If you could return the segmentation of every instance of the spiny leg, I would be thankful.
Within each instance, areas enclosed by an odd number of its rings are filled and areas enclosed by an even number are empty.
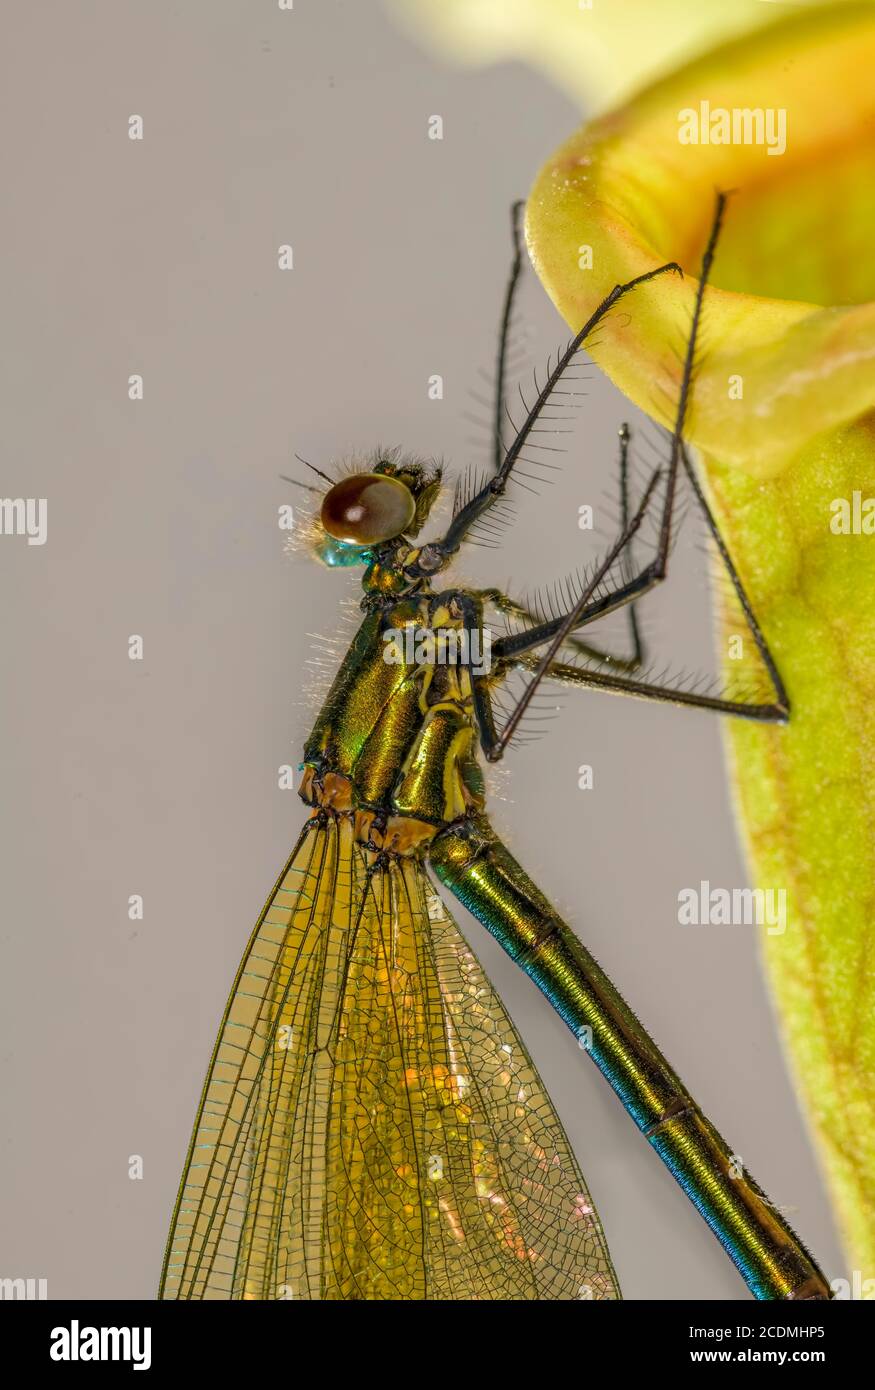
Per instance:
[[[546,403],[571,362],[592,331],[621,298],[638,286],[668,272],[682,273],[677,263],[669,263],[644,274],[627,283],[615,286],[596,309],[568,346],[549,375],[495,475],[468,503],[453,521],[442,543],[444,549],[451,552],[457,549],[469,527],[504,493],[514,467]]]
[[[693,318],[682,374],[678,405],[671,441],[666,490],[663,506],[656,557],[638,574],[619,585],[611,592],[584,606],[576,605],[571,613],[499,644],[495,655],[511,656],[532,649],[552,639],[574,614],[574,621],[569,631],[576,630],[599,617],[641,597],[666,577],[678,469],[682,453],[682,438],[695,359],[702,304],[722,224],[727,194],[717,193],[715,210],[695,298]]]
[[[565,684],[590,687],[614,693],[624,694],[646,700],[704,709],[767,723],[787,723],[788,710],[777,702],[738,702],[679,688],[625,678],[610,672],[591,671],[566,663],[552,662],[546,672],[547,677]],[[520,664],[534,670],[534,663],[528,665],[531,659],[523,657]]]
[[[629,632],[633,651],[630,656],[617,655],[598,645],[569,635],[565,645],[577,655],[592,659],[621,671],[633,672],[639,669],[644,659],[644,646],[640,631],[634,600],[627,604]],[[492,604],[504,615],[525,622],[532,628],[539,622],[538,616],[529,608],[496,588],[480,591],[481,600]],[[630,521],[628,462],[630,434],[628,425],[624,423],[620,430],[619,468],[620,486],[621,527],[625,531]],[[622,573],[625,580],[630,579],[634,570],[631,540],[621,554]]]
[[[639,529],[661,473],[657,469],[652,476],[637,510],[584,589],[578,602],[560,624],[546,650],[539,659],[532,679],[520,697],[500,734],[491,736],[481,727],[481,744],[488,761],[498,761],[502,756],[541,681],[576,626],[579,613],[584,611],[594,593]]]
[[[709,508],[681,437],[688,405],[704,293],[722,223],[727,195],[718,194],[695,302],[693,321],[683,368],[680,395],[671,448],[656,557],[642,571],[592,602],[580,600],[567,614],[522,633],[498,640],[492,651],[497,662],[518,662],[534,670],[533,679],[510,718],[517,721],[541,680],[549,674],[566,681],[636,695],[642,698],[678,703],[770,722],[785,722],[790,711],[787,694],[744,587]],[[771,681],[776,699],[769,702],[718,699],[654,682],[639,681],[611,672],[589,671],[555,662],[559,649],[572,633],[607,614],[635,601],[666,577],[679,466],[684,469],[740,603],[749,630]],[[521,660],[526,654],[549,643],[550,660],[541,659],[535,664]]]
[[[752,1178],[743,1172],[737,1178],[731,1150],[706,1117],[617,990],[568,925],[557,914],[482,817],[453,824],[437,836],[429,848],[429,863],[441,882],[469,909],[531,978],[588,1051],[641,1130],[704,1217],[757,1299],[829,1299],[828,1283],[807,1251]]]
[[[570,685],[585,686],[653,701],[709,710],[761,722],[786,723],[790,712],[789,696],[741,578],[732,560],[685,447],[681,450],[681,462],[720,558],[736,595],[749,632],[771,683],[775,698],[770,701],[738,700],[707,695],[659,682],[651,682],[609,672],[601,672],[556,661],[550,663],[545,676]],[[539,666],[533,655],[523,652],[514,658],[515,662],[534,672]],[[508,660],[500,642],[494,645],[493,651],[498,660]]]
[[[591,659],[619,670],[632,672],[637,669],[641,662],[641,652],[640,639],[633,650],[633,654],[628,657],[618,655],[592,643],[585,642],[573,636],[568,638],[566,645],[569,650],[580,656]],[[526,605],[515,600],[496,588],[479,591],[479,596],[486,603],[490,603],[503,615],[534,625],[539,621],[537,615]],[[633,605],[629,605],[631,613]]]
[[[504,454],[502,427],[505,415],[508,344],[517,288],[522,270],[522,244],[520,232],[520,221],[524,203],[521,199],[512,205],[511,220],[513,258],[504,300],[497,353],[492,445],[494,474],[498,474]]]
[[[711,229],[703,257],[695,300],[692,323],[682,372],[677,412],[672,437],[666,489],[657,555],[654,565],[654,576],[659,579],[664,578],[667,571],[678,472],[683,451],[683,435],[695,366],[698,338],[705,293],[710,276],[723,221],[728,195],[718,191],[715,201],[715,207]]]
[[[442,538],[424,545],[416,561],[407,568],[406,573],[412,577],[431,575],[444,566],[452,555],[456,553],[465,537],[477,520],[504,495],[515,465],[546,403],[577,353],[595,327],[624,296],[640,285],[668,272],[683,274],[677,263],[668,263],[613,288],[574,337],[557,361],[496,472],[459,511]]]
[[[630,522],[629,483],[628,484],[630,432],[628,424],[624,422],[620,430],[620,485],[621,507],[621,528],[626,529]],[[633,642],[634,664],[630,669],[635,669],[642,664],[644,657],[644,648],[639,626],[635,599],[628,604],[628,615],[630,634]],[[621,557],[621,571],[625,583],[629,581],[634,573],[633,548],[631,538]]]
[[[738,600],[748,628],[771,681],[776,695],[776,706],[780,708],[785,719],[789,717],[790,703],[783,681],[738,571],[730,555],[724,539],[706,498],[685,445],[682,449],[682,460],[684,469],[711,536]]]

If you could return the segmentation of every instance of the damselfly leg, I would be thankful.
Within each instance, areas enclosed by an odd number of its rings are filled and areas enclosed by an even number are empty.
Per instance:
[[[636,600],[632,599],[625,605],[631,651],[629,655],[619,654],[595,643],[585,641],[575,635],[569,634],[563,643],[567,650],[582,658],[587,658],[613,670],[631,673],[639,669],[645,658],[645,648],[636,610]],[[506,595],[500,589],[492,588],[480,592],[484,603],[491,604],[503,617],[524,623],[526,632],[533,629],[539,624],[539,618],[528,606]],[[629,491],[629,470],[628,461],[630,434],[628,426],[624,424],[620,432],[619,467],[621,532],[627,532],[631,520]],[[625,581],[630,580],[634,571],[633,540],[630,535],[620,555],[621,572]]]
[[[493,478],[498,475],[507,452],[504,442],[505,424],[513,426],[507,400],[507,369],[510,334],[522,270],[523,256],[521,225],[524,203],[518,200],[511,209],[512,260],[501,317],[496,363],[491,445]],[[603,663],[613,669],[629,672],[639,669],[644,659],[644,646],[633,598],[627,606],[631,654],[627,656],[609,651],[599,644],[585,641],[570,635],[566,645],[578,655]],[[629,464],[630,429],[624,422],[619,433],[618,469],[621,531],[628,527],[631,518]],[[503,616],[524,622],[530,629],[536,626],[538,618],[527,606],[495,589],[482,591],[483,602],[491,603]],[[630,581],[633,573],[632,538],[622,551],[621,565],[624,580]],[[557,398],[567,394],[561,384],[554,384],[553,393]],[[550,396],[548,391],[543,397],[539,413],[541,419]],[[522,433],[514,428],[514,437]],[[678,269],[673,265],[662,269]]]
[[[590,583],[565,613],[497,641],[493,648],[497,662],[516,663],[534,674],[488,754],[494,761],[503,753],[541,681],[546,677],[656,701],[676,703],[766,722],[785,722],[789,714],[789,699],[779,672],[742,581],[723,540],[683,440],[704,297],[725,212],[726,196],[718,193],[710,235],[705,250],[680,385],[679,397],[670,446],[655,557],[642,569],[634,573],[630,546],[635,529],[629,517],[628,488],[628,429],[621,434],[622,521],[619,540],[598,572],[599,583],[610,573],[614,561],[620,558],[618,582],[594,596],[598,583]],[[667,577],[679,472],[684,470],[713,542],[725,569],[773,691],[773,700],[724,699],[662,683],[638,679],[617,670],[597,670],[573,665],[559,659],[563,646],[573,653],[580,629],[629,604],[638,655],[642,653],[634,605]],[[493,600],[498,607],[512,602],[502,594]],[[544,647],[547,651],[535,660],[531,654]],[[516,439],[507,456],[520,449]]]

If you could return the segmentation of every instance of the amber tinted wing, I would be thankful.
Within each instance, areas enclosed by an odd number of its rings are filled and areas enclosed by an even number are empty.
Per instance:
[[[617,1298],[619,1294],[603,1235],[571,1150],[528,1054],[474,956],[415,860],[399,860],[370,874],[346,818],[304,833],[251,939],[226,1012],[203,1095],[168,1243],[161,1293],[163,1298],[480,1299]]]

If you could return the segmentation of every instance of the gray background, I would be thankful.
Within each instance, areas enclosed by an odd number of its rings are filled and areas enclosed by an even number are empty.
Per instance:
[[[285,553],[277,519],[294,448],[317,463],[384,441],[461,464],[471,458],[468,387],[490,361],[507,263],[507,209],[579,117],[567,101],[521,66],[464,75],[429,60],[370,2],[298,0],[294,10],[216,0],[39,4],[9,0],[4,7],[4,234],[3,494],[49,498],[48,544],[0,536],[5,658],[2,698],[2,1276],[47,1277],[50,1297],[151,1297],[207,1056],[245,939],[303,818],[295,793],[277,789],[277,766],[295,761],[314,712],[305,692],[313,635],[346,632],[338,612],[356,582]],[[745,881],[723,778],[719,722],[705,716],[572,691],[543,739],[520,750],[493,783],[496,824],[624,990],[713,1119],[834,1276],[843,1269],[821,1184],[782,1062],[750,928],[679,928],[677,890],[705,879],[729,888]],[[482,930],[459,915],[529,1045],[580,1156],[628,1298],[746,1297],[733,1268],[558,1019]],[[460,574],[525,589],[574,569],[584,555],[576,508],[599,499],[597,459],[611,460],[622,401],[596,379],[563,471],[525,511],[501,552],[471,552]],[[704,585],[693,573],[648,620],[648,635],[674,653],[710,646]],[[531,279],[525,297],[535,361],[564,339],[564,327]],[[128,401],[127,377],[142,372],[146,399]],[[577,767],[594,764],[595,790],[577,790]],[[294,245],[295,270],[277,270],[277,247]],[[428,401],[427,377],[444,375],[445,400]],[[444,141],[426,139],[427,117],[444,117]],[[141,144],[126,138],[131,113],[146,121]],[[145,638],[145,661],[127,659],[132,633]],[[132,893],[145,897],[144,921],[127,918]],[[128,1179],[131,1154],[144,1156],[144,1181]]]

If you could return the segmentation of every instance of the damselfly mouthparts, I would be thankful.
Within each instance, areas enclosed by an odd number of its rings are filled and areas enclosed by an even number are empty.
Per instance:
[[[550,679],[780,723],[790,714],[781,678],[708,506],[683,441],[703,299],[724,211],[720,196],[704,258],[668,454],[635,503],[630,499],[628,430],[620,434],[621,521],[617,538],[562,611],[542,620],[501,590],[451,587],[442,576],[465,541],[496,512],[567,369],[607,313],[644,281],[681,271],[672,263],[613,289],[554,364],[509,448],[502,448],[507,330],[522,257],[515,209],[515,256],[500,339],[492,469],[482,483],[461,494],[446,533],[428,542],[418,539],[442,483],[438,471],[399,455],[375,458],[365,471],[337,480],[324,473],[316,549],[328,563],[363,565],[363,619],[304,749],[301,795],[312,812],[250,939],[222,1022],[196,1121],[166,1251],[160,1296],[170,1299],[613,1299],[620,1295],[601,1227],[565,1135],[520,1037],[426,875],[427,867],[480,920],[531,977],[587,1048],[638,1126],[697,1206],[758,1298],[829,1298],[828,1284],[806,1250],[725,1144],[603,971],[502,843],[487,818],[479,749],[490,762],[500,760],[541,682]],[[700,693],[644,678],[635,604],[666,577],[680,477],[688,479],[773,690],[766,700]],[[579,634],[622,606],[628,611],[632,656],[614,657]],[[494,694],[514,669],[529,674],[522,694],[499,727]],[[655,554],[639,569],[631,544],[647,516],[658,522]],[[492,611],[517,619],[517,629],[494,641],[484,664],[486,615]],[[433,636],[430,660],[419,656],[422,633]]]

